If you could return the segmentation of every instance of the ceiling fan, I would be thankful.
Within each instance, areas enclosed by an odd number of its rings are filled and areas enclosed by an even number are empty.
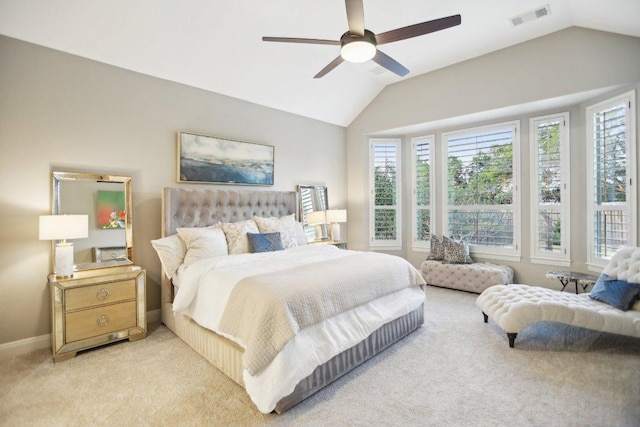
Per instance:
[[[363,0],[345,0],[349,30],[342,35],[339,41],[332,40],[299,38],[275,37],[262,37],[262,41],[275,42],[300,43],[313,44],[341,45],[341,54],[313,77],[321,78],[344,61],[359,63],[364,62],[370,59],[392,72],[400,76],[405,76],[410,71],[392,58],[378,50],[376,46],[423,35],[460,25],[461,21],[461,15],[455,15],[411,25],[382,33],[377,35],[364,28],[364,19]]]

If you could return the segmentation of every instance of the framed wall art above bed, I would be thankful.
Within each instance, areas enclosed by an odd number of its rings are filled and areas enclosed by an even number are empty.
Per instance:
[[[179,131],[177,145],[177,181],[183,183],[211,183],[257,185],[274,185],[274,147],[269,145],[245,142]]]

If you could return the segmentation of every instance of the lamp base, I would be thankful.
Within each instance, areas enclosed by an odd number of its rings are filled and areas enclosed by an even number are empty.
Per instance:
[[[340,241],[340,224],[338,223],[332,223],[330,226],[331,236],[331,240],[338,242]]]
[[[66,242],[64,243],[57,243],[55,247],[55,260],[54,271],[56,275],[56,278],[68,278],[72,277],[74,268],[74,250],[73,243]]]

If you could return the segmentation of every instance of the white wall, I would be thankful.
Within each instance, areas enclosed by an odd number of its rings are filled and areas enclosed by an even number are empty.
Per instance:
[[[131,176],[133,185],[134,252],[135,262],[147,270],[147,309],[159,309],[160,264],[149,241],[160,236],[161,189],[166,186],[205,187],[201,185],[176,183],[176,134],[179,130],[271,145],[275,145],[275,185],[270,187],[216,186],[220,188],[239,190],[295,190],[297,184],[328,185],[330,205],[339,208],[346,207],[346,153],[344,128],[286,113],[217,94],[143,75],[5,37],[0,38],[0,195],[0,344],[50,334],[50,315],[47,279],[50,263],[50,242],[38,241],[38,216],[50,212],[50,174],[51,170],[113,174]]]
[[[572,270],[586,271],[586,168],[584,104],[568,101],[554,109],[539,108],[532,113],[520,113],[523,104],[543,105],[547,100],[560,98],[575,99],[572,95],[600,89],[613,95],[635,87],[640,89],[640,39],[574,27],[388,86],[347,128],[349,247],[355,249],[368,249],[368,195],[366,190],[368,182],[368,136],[385,135],[402,136],[405,161],[410,148],[410,137],[420,134],[406,129],[429,128],[429,133],[436,133],[436,142],[441,132],[489,123],[521,120],[522,185],[523,189],[522,258],[520,263],[498,261],[489,259],[485,261],[509,264],[515,269],[517,282],[558,288],[558,283],[544,278],[546,270],[559,267],[530,264],[529,176],[529,117],[563,111],[571,111],[572,209],[571,220]],[[404,203],[403,230],[404,249],[394,253],[405,257],[418,267],[426,254],[410,250],[410,195],[407,191],[403,196]],[[497,111],[492,119],[477,119],[491,111]],[[407,182],[408,167],[403,167],[405,189]],[[437,194],[436,209],[442,201],[442,194]],[[604,97],[592,95],[595,102]]]

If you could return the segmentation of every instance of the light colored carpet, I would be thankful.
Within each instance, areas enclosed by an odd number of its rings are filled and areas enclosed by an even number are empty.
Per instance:
[[[424,326],[385,352],[282,415],[259,413],[243,390],[194,352],[162,325],[152,323],[147,339],[131,343],[127,341],[83,353],[71,360],[54,365],[47,349],[0,360],[0,424],[8,426],[76,426],[99,425],[196,426],[241,425],[383,426],[388,425],[478,426],[525,425],[554,426],[640,426],[640,340],[549,323],[530,326],[517,337],[515,349],[509,349],[505,334],[493,323],[483,324],[481,312],[474,305],[476,294],[430,287],[427,292]]]

